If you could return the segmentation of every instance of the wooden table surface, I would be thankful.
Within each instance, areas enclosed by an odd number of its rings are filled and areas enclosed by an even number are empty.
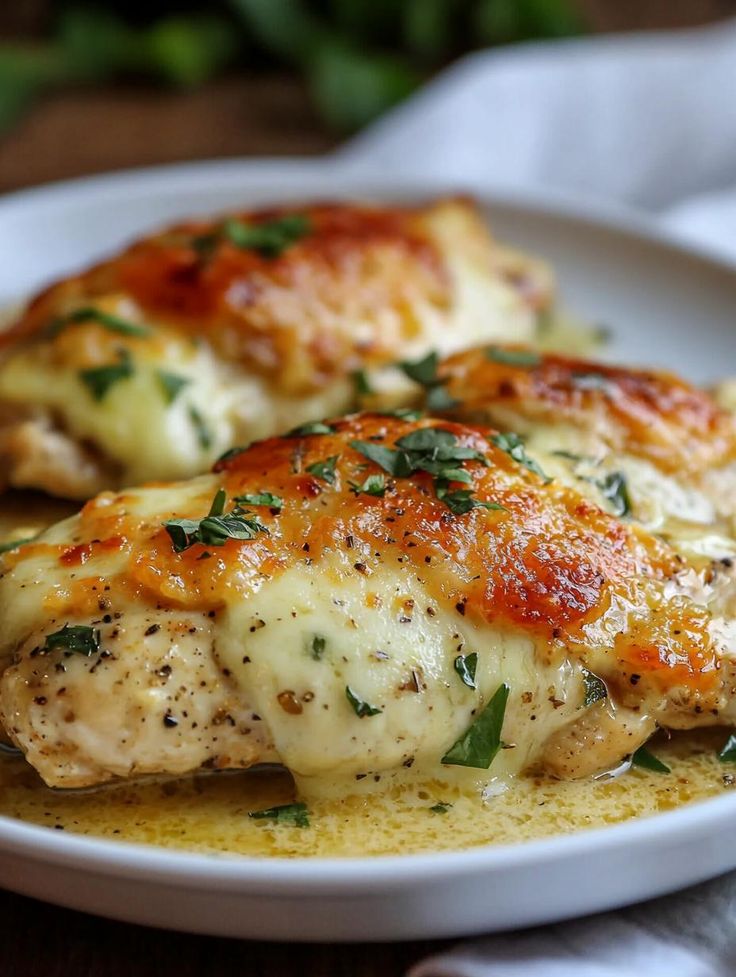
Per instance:
[[[138,165],[221,156],[316,154],[331,149],[338,141],[317,120],[302,85],[290,76],[278,73],[261,77],[227,77],[191,94],[145,90],[134,86],[61,93],[45,100],[0,142],[0,192],[51,180]],[[400,977],[411,964],[448,943],[410,943],[344,946],[336,945],[293,945],[237,941],[167,933],[103,920],[0,892],[0,977],[188,977],[377,977]],[[604,30],[685,26],[736,13],[736,0],[584,0],[594,28]]]

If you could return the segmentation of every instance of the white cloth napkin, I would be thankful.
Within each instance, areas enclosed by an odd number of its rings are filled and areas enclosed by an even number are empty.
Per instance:
[[[353,140],[338,153],[346,165],[443,177],[448,186],[479,187],[508,186],[562,191],[647,211],[679,234],[704,243],[736,261],[736,20],[699,30],[586,39],[474,54],[457,63],[413,98]],[[584,920],[464,943],[454,950],[421,963],[411,971],[410,977],[725,977],[736,973],[736,872],[721,879],[646,904]]]
[[[705,242],[736,259],[736,19],[702,29],[592,38],[479,52],[458,62],[412,98],[351,141],[339,152],[342,162],[401,173],[424,173],[467,186],[502,186],[556,189],[658,213],[680,234]]]

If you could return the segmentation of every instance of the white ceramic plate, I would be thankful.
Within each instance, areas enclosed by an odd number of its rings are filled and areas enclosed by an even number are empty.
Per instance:
[[[133,922],[198,932],[265,939],[335,941],[441,937],[530,925],[598,911],[664,893],[736,867],[736,848],[732,843],[736,793],[641,821],[527,844],[432,855],[335,860],[276,860],[196,855],[85,838],[0,818],[0,883],[13,890],[68,906]],[[585,207],[493,193],[484,200],[500,237],[540,253],[554,262],[568,306],[614,330],[613,354],[625,360],[674,368],[703,383],[736,371],[736,272],[703,254],[677,245],[632,217],[604,214]],[[10,196],[0,203],[0,306],[97,257],[145,229],[178,216],[283,199],[347,196],[410,199],[459,188],[373,177],[320,162],[259,161],[206,163],[135,172],[60,185]]]

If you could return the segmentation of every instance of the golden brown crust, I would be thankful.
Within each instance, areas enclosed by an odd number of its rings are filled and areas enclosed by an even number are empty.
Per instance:
[[[720,408],[710,396],[671,373],[631,369],[553,354],[540,355],[521,347],[497,347],[491,346],[454,354],[442,363],[438,373],[446,380],[448,393],[460,404],[451,414],[460,418],[484,418],[491,423],[496,411],[508,409],[532,422],[552,423],[567,422],[594,432],[614,450],[623,450],[644,457],[665,471],[696,474],[710,467],[722,465],[736,458],[736,422],[733,416]],[[526,362],[512,363],[503,361],[515,355]]]
[[[105,585],[160,607],[215,610],[225,605],[235,590],[240,601],[246,599],[264,577],[271,578],[307,561],[313,566],[340,553],[347,573],[373,574],[384,563],[398,563],[425,583],[440,603],[479,621],[525,630],[558,647],[575,648],[584,660],[592,629],[599,628],[613,606],[632,608],[638,624],[620,635],[612,655],[607,636],[598,637],[607,671],[625,684],[634,672],[642,682],[628,691],[636,698],[680,684],[701,693],[718,686],[717,655],[708,634],[708,613],[690,604],[651,598],[647,589],[676,576],[682,563],[663,543],[611,517],[573,491],[530,472],[491,441],[493,431],[433,420],[408,421],[379,415],[358,415],[333,421],[329,433],[267,439],[216,466],[229,498],[268,491],[283,499],[282,511],[258,509],[267,531],[245,541],[231,539],[214,549],[198,543],[178,553],[161,521],[171,517],[202,518],[211,499],[202,498],[195,511],[157,512],[151,519],[132,514],[130,495],[102,496],[86,505],[74,545],[31,544],[5,558],[11,565],[40,553],[53,554],[67,571],[109,551],[125,555],[124,571],[110,581],[79,572],[73,584],[47,598],[47,611],[55,618],[92,615]],[[353,445],[356,440],[394,450],[399,437],[437,427],[480,456],[462,463],[472,482],[451,487],[472,490],[477,501],[495,503],[504,509],[477,508],[457,516],[437,494],[432,475],[421,471],[402,478],[385,475],[386,491],[383,497],[357,493],[351,488],[381,470]],[[334,485],[309,470],[310,466],[334,458]]]
[[[236,247],[221,231],[225,219],[184,222],[139,241],[117,256],[76,277],[57,283],[38,296],[3,340],[5,346],[40,334],[55,317],[108,295],[125,295],[156,321],[208,340],[222,355],[275,382],[284,394],[303,394],[350,370],[395,358],[396,350],[422,336],[427,316],[447,317],[453,302],[453,283],[447,260],[432,226],[444,208],[461,208],[472,225],[457,245],[521,295],[530,309],[536,309],[550,297],[515,255],[494,247],[472,203],[464,200],[448,200],[421,207],[386,207],[329,203],[230,215],[233,219],[256,226],[287,216],[305,217],[309,230],[275,256],[266,256],[251,248]],[[215,238],[203,252],[201,242],[210,236]]]

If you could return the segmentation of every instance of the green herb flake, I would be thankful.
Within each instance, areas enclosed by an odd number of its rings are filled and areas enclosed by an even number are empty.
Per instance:
[[[224,490],[220,488],[215,496],[207,516],[201,520],[183,519],[172,519],[162,524],[172,540],[174,551],[178,553],[185,551],[197,542],[209,546],[223,546],[228,539],[249,540],[253,539],[260,533],[268,534],[268,529],[253,515],[236,506],[230,513],[224,514],[226,498]]]
[[[393,409],[378,411],[379,416],[392,417],[412,422],[419,420],[424,416],[424,412],[418,409],[405,407],[401,407]]]
[[[376,393],[370,382],[370,378],[365,370],[360,369],[354,371],[351,376],[354,384],[356,395],[360,398]]]
[[[595,481],[603,496],[611,504],[615,517],[621,517],[631,514],[631,504],[626,477],[622,472],[612,472],[601,479]]]
[[[149,327],[128,321],[117,316],[103,311],[92,306],[77,309],[65,317],[55,319],[46,329],[46,336],[53,339],[68,326],[88,322],[95,322],[107,330],[114,333],[134,337],[144,337],[150,335],[151,331]]]
[[[229,449],[217,458],[216,465],[219,465],[228,461],[238,456],[249,449],[245,446],[236,446]]]
[[[326,435],[335,432],[335,428],[321,421],[316,421],[303,424],[287,432],[284,436],[289,438],[300,437],[315,435]]]
[[[422,358],[416,361],[402,361],[398,365],[405,375],[418,384],[424,387],[426,391],[426,406],[429,411],[436,411],[449,410],[458,403],[447,392],[444,387],[446,380],[438,377],[437,371],[439,362],[438,355],[434,350]]]
[[[47,636],[45,640],[44,650],[49,651],[60,649],[67,652],[78,653],[90,657],[100,651],[100,631],[84,625],[65,625],[61,630]]]
[[[516,349],[506,348],[498,346],[490,346],[485,351],[486,358],[499,364],[531,368],[541,365],[542,359],[540,354],[531,350]]]
[[[327,641],[325,637],[321,635],[314,635],[311,641],[310,647],[311,651],[311,657],[316,661],[320,661],[322,658],[326,649]]]
[[[281,824],[293,825],[302,829],[310,826],[308,807],[303,803],[292,803],[252,812],[247,815],[254,820],[270,821]]]
[[[366,477],[362,484],[353,482],[349,482],[350,489],[355,495],[364,494],[375,497],[384,497],[386,490],[386,483],[385,476],[381,474],[374,474]]]
[[[32,537],[17,539],[0,544],[0,555],[10,552],[34,541],[37,537]]]
[[[350,686],[346,686],[345,690],[346,696],[356,715],[360,718],[372,717],[379,714],[384,710],[372,706],[362,699]]]
[[[199,409],[191,404],[188,410],[189,417],[195,430],[196,436],[201,449],[206,452],[212,447],[213,439],[212,433]]]
[[[553,481],[545,473],[537,462],[527,454],[523,441],[517,434],[510,432],[491,436],[490,440],[492,444],[504,451],[515,461],[527,469],[540,477],[547,483]]]
[[[307,466],[305,470],[317,478],[329,484],[334,486],[336,482],[336,465],[340,455],[334,455],[325,459]]]
[[[131,378],[135,373],[131,356],[126,350],[120,351],[118,363],[81,370],[78,375],[89,391],[95,401],[102,401],[112,386],[121,381]]]
[[[475,679],[478,657],[477,653],[472,653],[466,656],[459,655],[454,659],[453,666],[455,671],[465,685],[471,689],[476,689]]]
[[[501,734],[509,691],[509,685],[503,683],[482,711],[462,736],[455,742],[441,759],[442,763],[482,769],[488,769],[501,747]]]
[[[446,814],[453,807],[452,803],[448,802],[444,802],[440,801],[433,805],[427,809],[431,812],[437,814]]]
[[[505,506],[498,503],[478,500],[469,489],[459,489],[451,492],[440,486],[436,491],[437,497],[446,504],[454,515],[463,515],[477,508],[482,508],[491,511],[508,511]]]
[[[163,370],[157,370],[156,375],[157,379],[167,405],[171,405],[176,399],[181,390],[192,382],[191,378]]]
[[[354,440],[350,442],[350,447],[378,465],[390,474],[399,477],[405,477],[411,474],[412,468],[409,460],[406,454],[369,441]]]
[[[601,700],[605,699],[608,694],[606,685],[600,678],[587,669],[583,668],[582,672],[584,687],[584,706],[588,707]]]
[[[416,361],[403,361],[398,364],[407,377],[422,386],[429,387],[438,383],[437,371],[439,360],[438,355],[436,351],[432,351],[424,357]]]
[[[732,733],[728,738],[724,745],[717,755],[720,762],[725,763],[732,763],[736,762],[736,733]]]
[[[288,248],[311,232],[312,228],[311,222],[306,215],[292,214],[253,225],[237,219],[229,219],[222,225],[222,236],[239,249],[255,251],[264,258],[277,258]]]
[[[271,509],[280,511],[283,507],[283,498],[268,492],[261,493],[247,494],[236,496],[233,500],[240,505],[262,506],[266,506]]]
[[[651,753],[643,746],[634,752],[631,759],[632,765],[651,771],[661,773],[671,773],[670,768]]]

